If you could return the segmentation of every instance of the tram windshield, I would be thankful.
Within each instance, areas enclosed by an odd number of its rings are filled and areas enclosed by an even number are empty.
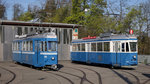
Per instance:
[[[136,52],[137,50],[137,42],[130,42],[131,53],[132,52]]]
[[[48,44],[48,51],[56,51],[56,42],[49,41]]]

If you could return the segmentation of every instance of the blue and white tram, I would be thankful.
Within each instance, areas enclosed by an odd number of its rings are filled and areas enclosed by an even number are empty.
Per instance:
[[[26,37],[14,40],[13,43],[12,52],[13,50],[13,61],[25,64],[27,64],[31,65],[35,67],[49,67],[55,69],[57,69],[58,60],[57,47],[57,39],[56,35],[55,35],[51,33],[44,33],[46,34],[42,34]]]
[[[74,40],[72,41],[71,56],[71,60],[74,61],[84,62],[88,63],[92,63],[107,64],[112,66],[113,68],[114,66],[121,67],[133,67],[137,65],[138,63],[137,43],[137,38],[131,35],[121,35],[111,34],[109,35],[104,35],[101,37],[86,37],[82,39]]]

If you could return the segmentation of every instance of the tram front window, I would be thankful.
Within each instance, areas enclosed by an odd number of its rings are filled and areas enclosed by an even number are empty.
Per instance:
[[[136,52],[137,50],[137,42],[130,42],[131,53],[132,52]]]
[[[53,42],[49,41],[48,44],[48,51],[56,51],[56,42]]]

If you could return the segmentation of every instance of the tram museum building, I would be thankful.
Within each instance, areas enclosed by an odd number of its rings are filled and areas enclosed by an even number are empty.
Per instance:
[[[28,34],[33,34],[37,32],[43,33],[47,32],[51,32],[52,30],[56,33],[58,40],[58,60],[70,60],[70,44],[73,38],[74,39],[78,39],[78,28],[82,26],[80,26],[75,24],[56,23],[52,23],[36,22],[28,22],[18,21],[14,21],[0,20],[0,61],[11,61],[12,59],[12,42],[16,37],[17,36],[22,36]]]

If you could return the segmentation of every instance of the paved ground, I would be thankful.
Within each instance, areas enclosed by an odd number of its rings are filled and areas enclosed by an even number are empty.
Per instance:
[[[58,71],[54,71],[50,70],[44,71],[30,68],[29,66],[24,66],[19,64],[15,64],[11,62],[0,62],[0,84],[150,84],[150,66],[142,64],[138,64],[140,65],[135,69],[119,69],[121,68],[116,69],[112,69],[106,66],[98,65],[89,65],[81,63],[72,63],[69,61],[60,61],[59,64],[60,70]]]

